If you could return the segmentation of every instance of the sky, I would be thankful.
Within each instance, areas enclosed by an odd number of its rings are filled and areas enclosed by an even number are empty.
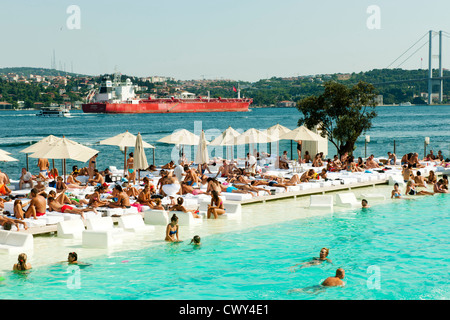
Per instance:
[[[249,81],[278,77],[357,72],[386,68],[423,36],[421,41],[390,67],[396,67],[428,40],[426,35],[429,30],[449,32],[443,39],[443,68],[450,68],[450,2],[445,0],[420,1],[416,0],[324,0],[318,1],[296,0],[158,0],[104,1],[52,0],[0,0],[0,26],[1,34],[0,67],[50,67],[54,49],[58,68],[83,74],[96,75],[118,71],[123,74],[142,77],[155,75],[173,77],[180,80],[201,79],[227,79]],[[426,45],[399,67],[406,69],[428,68],[428,46]],[[438,37],[434,37],[432,55],[437,55]],[[67,9],[76,4],[80,14]],[[433,58],[433,67],[438,67],[438,60]],[[378,12],[367,10],[376,5]]]

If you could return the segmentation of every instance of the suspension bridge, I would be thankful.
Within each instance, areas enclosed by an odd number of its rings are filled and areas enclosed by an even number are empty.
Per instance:
[[[388,65],[386,69],[390,68],[400,60],[401,62],[394,68],[398,68],[406,62],[420,50],[428,44],[428,73],[427,77],[421,78],[397,80],[393,81],[374,83],[372,84],[376,86],[399,83],[407,83],[412,82],[427,81],[428,85],[428,91],[427,104],[430,105],[433,103],[433,89],[435,86],[439,86],[438,93],[438,99],[439,103],[443,103],[443,88],[444,80],[450,78],[450,76],[444,76],[443,72],[442,57],[442,43],[443,37],[450,38],[450,33],[443,31],[435,31],[431,30],[426,33],[390,64]],[[433,40],[437,35],[439,42],[438,55],[433,55]],[[438,59],[438,76],[433,76],[433,59],[437,57]]]

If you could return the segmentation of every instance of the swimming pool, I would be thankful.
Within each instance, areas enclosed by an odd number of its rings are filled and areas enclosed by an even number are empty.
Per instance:
[[[450,260],[447,252],[449,247],[450,195],[441,195],[418,197],[413,200],[398,200],[364,209],[356,209],[331,215],[311,217],[252,228],[230,233],[215,234],[203,237],[201,248],[193,248],[187,241],[177,244],[169,244],[138,250],[119,252],[86,260],[93,265],[80,269],[61,264],[37,267],[26,274],[3,273],[4,280],[0,282],[0,299],[159,299],[226,300],[233,299],[256,300],[331,299],[450,299],[450,289],[448,275]],[[330,288],[312,293],[312,291],[302,292],[291,290],[316,286],[327,277],[333,275],[339,266],[346,270],[346,286],[342,288]],[[292,272],[289,267],[317,256],[322,247],[329,247],[331,263],[305,268]]]

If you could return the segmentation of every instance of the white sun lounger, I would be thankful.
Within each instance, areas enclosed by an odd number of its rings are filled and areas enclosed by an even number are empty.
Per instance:
[[[362,195],[361,193],[361,198],[365,199],[369,201],[370,200],[375,200],[384,201],[386,199],[385,195],[381,194],[369,193],[363,193]]]
[[[123,228],[115,228],[111,217],[102,217],[98,218],[86,219],[86,224],[87,230],[82,231],[82,243],[83,247],[109,248],[114,245],[121,244],[123,241],[122,237],[123,235]]]
[[[400,175],[390,175],[388,179],[388,184],[391,185],[395,185],[393,184],[398,183],[400,187],[403,186],[407,185],[406,184],[404,181],[402,176]]]
[[[331,195],[311,195],[310,198],[310,203],[309,208],[314,209],[333,209],[333,196]]]
[[[33,236],[32,234],[25,233],[14,231],[8,231],[0,230],[0,254],[19,254],[26,251],[33,250],[34,245]]]
[[[82,237],[82,234],[85,229],[85,227],[84,222],[80,219],[76,219],[78,220],[66,220],[58,223],[57,226],[57,236],[61,238],[71,239],[80,238]]]
[[[253,197],[249,194],[241,193],[223,192],[220,194],[225,197],[226,200],[235,201],[241,201],[245,200],[250,199]]]
[[[144,220],[146,224],[153,225],[165,225],[169,224],[170,220],[168,214],[165,210],[156,210],[150,209],[144,211]]]
[[[344,207],[356,207],[361,206],[361,204],[356,198],[355,194],[351,192],[347,192],[349,193],[338,193],[336,196],[336,205]]]
[[[180,225],[187,226],[191,226],[200,225],[203,221],[203,219],[199,218],[194,218],[194,217],[191,212],[171,211],[168,213],[169,217],[169,221],[173,214],[175,214],[178,218],[178,224]]]
[[[153,231],[155,226],[145,225],[144,220],[140,214],[128,214],[130,215],[125,215],[121,216],[118,220],[118,224],[120,228],[122,228],[126,231],[132,232],[147,231]]]

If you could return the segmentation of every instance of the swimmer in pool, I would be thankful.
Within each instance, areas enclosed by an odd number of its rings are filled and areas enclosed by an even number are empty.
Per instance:
[[[329,249],[324,247],[325,248],[322,248],[319,254],[319,257],[314,257],[312,260],[305,262],[297,264],[291,267],[291,272],[296,272],[295,267],[299,265],[302,265],[299,269],[322,264],[324,262],[332,263],[333,262],[329,259],[327,257],[329,253]]]
[[[195,246],[200,246],[201,244],[201,240],[200,236],[196,235],[195,235],[191,241],[190,244],[197,245]]]
[[[368,206],[368,201],[365,199],[364,198],[361,202],[362,208],[370,208],[369,204]]]
[[[75,264],[81,266],[90,266],[91,264],[80,262],[78,261],[78,257],[76,252],[70,252],[68,255],[68,259],[67,261],[69,265],[71,265]]]
[[[336,275],[333,277],[329,277],[323,281],[320,285],[316,285],[308,287],[297,289],[293,289],[288,291],[288,293],[296,292],[300,292],[312,294],[317,294],[324,291],[327,287],[337,287],[341,286],[342,287],[346,284],[342,280],[345,276],[345,272],[342,268],[338,268],[336,271]]]

